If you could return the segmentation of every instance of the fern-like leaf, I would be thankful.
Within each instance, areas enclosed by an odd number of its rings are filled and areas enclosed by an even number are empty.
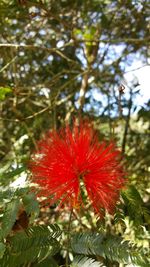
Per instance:
[[[76,256],[73,262],[70,267],[106,267],[101,263],[100,262],[93,260],[95,259],[87,258],[89,257],[78,256],[77,258]]]
[[[56,237],[60,236],[61,232],[59,227],[56,225],[52,225],[48,226],[35,226],[30,228],[25,231],[19,233],[19,232],[14,236],[13,236],[8,239],[9,245],[6,250],[4,256],[0,261],[0,266],[3,267],[18,267],[22,265],[27,263],[36,261],[37,262],[41,262],[49,256],[51,256],[57,253],[59,249],[59,243],[56,239]]]
[[[122,197],[124,201],[125,207],[125,214],[126,212],[128,217],[129,216],[132,221],[133,221],[135,225],[142,225],[143,223],[143,218],[149,218],[150,214],[148,210],[145,206],[145,204],[142,199],[139,193],[135,187],[133,186],[129,186],[126,190],[122,192]]]
[[[59,267],[55,260],[51,257],[47,257],[46,259],[41,262],[32,264],[32,267]]]
[[[75,235],[72,241],[72,248],[75,253],[87,255],[95,255],[102,256],[102,257],[110,259],[112,261],[116,261],[120,263],[128,264],[132,263],[133,264],[137,264],[137,266],[141,266],[145,267],[149,266],[149,262],[146,256],[139,250],[130,245],[128,241],[124,241],[120,236],[107,235],[103,233],[99,234],[93,233],[83,233],[85,234],[81,234]]]
[[[59,226],[55,224],[56,225],[51,225],[47,226],[43,225],[34,226],[29,228],[25,231],[18,233],[14,236],[10,238],[9,239],[10,244],[11,242],[12,249],[15,253],[29,249],[31,247],[36,246],[34,247],[39,246],[39,247],[50,243],[51,242],[51,238],[56,238],[60,236],[61,234],[61,232]]]

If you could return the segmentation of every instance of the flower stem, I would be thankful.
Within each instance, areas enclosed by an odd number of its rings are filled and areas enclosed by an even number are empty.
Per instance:
[[[69,251],[70,239],[70,235],[71,223],[73,211],[73,207],[70,212],[69,220],[68,224],[67,235],[67,247],[66,262],[66,267],[69,267]]]

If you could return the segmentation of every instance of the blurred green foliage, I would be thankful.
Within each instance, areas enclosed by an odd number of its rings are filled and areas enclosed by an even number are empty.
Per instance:
[[[0,221],[2,228],[0,235],[0,266],[29,266],[56,266],[65,264],[68,216],[68,210],[63,209],[59,211],[54,207],[45,208],[46,212],[41,209],[36,199],[29,182],[25,185],[18,181],[20,187],[16,189],[15,181],[30,176],[28,169],[28,161],[32,152],[37,149],[36,144],[44,132],[52,128],[57,129],[66,122],[71,122],[75,116],[89,117],[100,132],[100,139],[115,139],[123,153],[128,182],[120,198],[114,217],[107,214],[103,220],[95,217],[88,207],[78,214],[75,210],[73,216],[72,231],[80,233],[85,229],[91,232],[81,239],[85,247],[77,241],[73,241],[77,249],[70,248],[69,255],[72,266],[128,266],[131,262],[137,264],[136,266],[149,266],[150,218],[150,152],[150,101],[140,106],[136,104],[136,97],[141,89],[136,78],[124,87],[124,74],[127,68],[136,60],[140,60],[143,65],[148,65],[149,27],[149,9],[147,0],[134,1],[66,0],[41,0],[37,1],[23,0],[0,0],[0,7],[0,119],[0,184],[1,188],[0,201]],[[104,252],[93,249],[92,245],[95,241],[93,231],[105,236],[107,241],[103,247]],[[61,234],[61,241],[50,233],[46,225],[51,224],[52,232]],[[78,256],[72,260],[76,253],[88,255],[92,258]],[[81,253],[87,246],[91,253]],[[31,254],[30,249],[31,241],[33,241],[34,247]],[[46,224],[39,231],[38,227],[41,223]],[[20,222],[20,212],[25,225]],[[19,231],[14,230],[19,221]],[[59,224],[55,229],[54,222]],[[46,221],[42,215],[46,213]],[[59,229],[63,229],[62,234]]]

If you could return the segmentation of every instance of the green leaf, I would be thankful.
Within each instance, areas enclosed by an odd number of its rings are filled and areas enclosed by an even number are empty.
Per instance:
[[[46,259],[39,263],[35,263],[31,266],[36,267],[58,267],[58,265],[55,260],[51,257],[47,257]]]
[[[28,214],[35,214],[37,217],[39,214],[39,205],[38,201],[37,201],[34,193],[27,193],[29,194],[25,194],[22,199],[25,209]]]
[[[0,192],[0,203],[4,204],[5,200],[8,202],[10,202],[14,197],[21,198],[25,195],[27,195],[29,191],[29,188],[21,188],[13,189],[15,188],[11,188]]]
[[[3,267],[18,267],[23,264],[36,261],[41,262],[47,258],[49,256],[51,256],[57,253],[59,249],[59,243],[55,238],[59,236],[60,236],[61,232],[59,227],[56,225],[51,225],[47,226],[34,226],[29,228],[25,231],[21,232],[18,232],[15,236],[9,237],[9,247],[5,252],[4,256],[0,261],[0,266]]]
[[[12,228],[16,220],[20,205],[20,201],[19,199],[15,199],[13,200],[7,204],[2,218],[2,222],[0,235],[0,239],[4,238],[8,235]]]
[[[0,179],[5,179],[3,178],[8,179],[12,178],[17,175],[18,175],[27,169],[25,168],[27,167],[23,166],[21,167],[20,167],[14,170],[7,173],[4,173],[0,174]]]
[[[140,266],[148,266],[149,263],[147,259],[147,256],[143,254],[140,250],[132,246],[131,245],[128,241],[124,241],[123,238],[109,234],[99,233],[85,233],[83,234],[79,234],[75,235],[72,241],[72,248],[75,253],[77,253],[87,255],[96,255],[101,256],[112,261],[117,261],[118,263],[131,264],[136,264]]]
[[[87,257],[79,256],[77,258],[76,256],[73,262],[70,267],[105,267],[104,265],[99,262],[98,262],[93,259]]]
[[[0,101],[1,101],[5,100],[7,94],[11,92],[12,92],[12,88],[8,87],[0,87]]]
[[[148,209],[146,208],[144,203],[139,193],[135,187],[133,186],[128,186],[130,187],[126,190],[122,192],[122,197],[124,201],[125,205],[125,215],[129,216],[130,218],[134,223],[134,225],[142,225],[143,223],[143,219],[145,216],[146,220],[148,219],[150,214],[149,213]]]
[[[55,224],[56,225],[51,225],[47,226],[43,225],[35,226],[29,228],[25,231],[17,233],[16,235],[9,239],[11,243],[12,247],[12,250],[16,253],[18,253],[20,251],[24,251],[31,248],[33,246],[41,246],[51,242],[51,238],[55,238],[60,236],[61,234],[60,228]]]
[[[14,194],[14,190],[9,189],[7,190],[1,191],[0,194],[0,203],[3,204],[4,204],[4,201],[7,200],[8,201],[9,199],[9,201],[13,198]]]
[[[130,200],[136,204],[136,203],[140,205],[141,203],[142,205],[143,201],[139,193],[136,188],[132,185],[130,185],[127,190],[123,191],[122,195],[125,196]]]
[[[4,244],[0,242],[0,260],[3,256],[6,248]]]
[[[26,166],[21,166],[23,167],[19,167],[13,170],[7,172],[5,171],[6,172],[1,172],[0,175],[0,184],[2,184],[4,186],[8,185],[10,183],[15,179],[14,177],[20,174],[25,171],[26,171]]]

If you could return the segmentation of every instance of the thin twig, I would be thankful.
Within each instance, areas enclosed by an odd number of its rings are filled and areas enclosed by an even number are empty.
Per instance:
[[[48,48],[44,46],[34,45],[18,44],[14,44],[6,43],[4,44],[0,44],[0,47],[14,48],[19,49],[17,48],[31,49],[35,50],[34,49],[44,50],[49,52],[58,54],[59,55],[63,58],[70,62],[74,62],[75,64],[75,61],[69,58],[60,51],[59,49],[55,48]]]
[[[81,226],[89,230],[90,228],[89,229],[88,225],[84,224],[81,219],[80,216],[77,215],[75,211],[74,210],[73,214],[80,224]]]
[[[125,71],[124,74],[128,73],[139,70],[140,69],[145,67],[150,66],[150,64],[146,64],[144,65],[143,65],[139,67],[132,69],[128,71]]]
[[[4,71],[6,69],[17,59],[17,54],[15,57],[2,68],[0,69],[0,73]]]

